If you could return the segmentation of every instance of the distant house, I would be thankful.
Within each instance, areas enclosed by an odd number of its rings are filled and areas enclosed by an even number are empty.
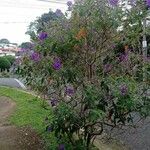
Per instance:
[[[7,56],[5,55],[18,56],[16,54],[20,51],[20,47],[19,49],[18,46],[15,44],[0,44],[0,56]]]

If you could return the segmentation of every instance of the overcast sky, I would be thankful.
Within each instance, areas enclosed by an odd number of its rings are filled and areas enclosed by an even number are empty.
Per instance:
[[[25,35],[25,33],[27,30],[27,28],[31,21],[34,21],[36,18],[37,17],[49,11],[49,9],[52,9],[54,12],[56,9],[60,9],[64,12],[67,8],[66,4],[67,0],[44,0],[47,1],[52,1],[50,2],[43,2],[39,0],[0,0],[0,39],[2,38],[6,38],[11,42],[21,43],[27,41],[29,41],[29,36]]]

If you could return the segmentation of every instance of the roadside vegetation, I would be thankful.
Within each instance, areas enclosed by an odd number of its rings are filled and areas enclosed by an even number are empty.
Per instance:
[[[53,121],[48,114],[49,125],[48,127],[50,131],[55,133],[56,141],[62,141],[59,146],[61,150],[68,149],[72,146],[70,149],[85,150],[92,150],[94,141],[97,137],[103,134],[107,130],[110,134],[114,128],[120,129],[129,125],[134,127],[134,112],[138,113],[141,117],[145,117],[149,115],[149,110],[150,106],[148,94],[149,84],[149,80],[148,76],[150,67],[148,53],[142,52],[142,38],[143,32],[148,32],[149,26],[143,31],[143,24],[141,23],[149,14],[148,9],[150,5],[149,1],[137,0],[137,2],[128,0],[108,0],[85,0],[81,1],[77,1],[74,5],[71,1],[67,1],[68,9],[64,15],[58,8],[55,13],[51,11],[47,14],[44,14],[32,23],[30,25],[27,33],[29,34],[32,40],[32,48],[24,50],[23,56],[18,66],[18,72],[21,76],[31,88],[45,96],[50,101],[54,115]],[[149,42],[146,48],[149,49]]]
[[[57,145],[57,141],[56,143],[55,138],[53,135],[54,134],[48,134],[50,133],[46,131],[46,125],[45,118],[49,115],[50,119],[52,116],[52,115],[50,107],[47,105],[46,104],[44,109],[43,107],[42,100],[34,96],[23,91],[11,88],[5,87],[0,87],[0,96],[3,96],[8,97],[13,100],[16,104],[16,109],[9,119],[10,123],[18,127],[30,127],[36,131],[43,140],[44,143],[46,148],[49,149],[49,147],[53,148],[54,146],[56,149]],[[51,143],[48,142],[50,139]]]
[[[9,71],[16,59],[14,56],[7,55],[9,56],[4,56],[0,57],[0,72],[9,72]]]

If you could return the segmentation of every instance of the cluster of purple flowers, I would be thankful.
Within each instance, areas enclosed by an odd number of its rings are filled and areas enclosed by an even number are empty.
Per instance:
[[[50,102],[51,102],[51,106],[53,107],[57,105],[58,101],[56,98],[52,98]]]
[[[60,58],[55,58],[53,64],[53,68],[56,70],[60,70],[62,66],[62,64]]]
[[[64,144],[60,144],[58,148],[58,150],[65,150],[65,145]]]
[[[41,32],[38,37],[39,39],[39,40],[43,41],[44,40],[48,37],[48,34],[45,32]]]
[[[150,0],[146,0],[146,5],[150,7]]]
[[[73,87],[69,86],[67,88],[66,86],[65,93],[65,94],[69,96],[73,96],[73,95],[75,92]]]
[[[15,64],[19,65],[20,63],[21,65],[21,58],[17,58],[15,61]]]
[[[125,85],[121,85],[120,88],[120,94],[124,96],[125,95],[126,95],[128,91],[128,87],[124,84]]]
[[[47,132],[52,132],[53,131],[51,126],[47,126],[46,129]]]
[[[130,0],[130,4],[133,6],[135,6],[137,1],[138,0]]]
[[[150,57],[143,57],[144,62],[150,63]]]
[[[121,54],[118,58],[120,62],[127,61],[128,59],[128,54],[126,52],[125,54]]]
[[[39,53],[37,52],[33,52],[31,55],[31,60],[35,61],[36,62],[40,61],[41,58]]]
[[[24,53],[25,53],[30,50],[26,48],[21,48],[21,52]]]
[[[59,17],[63,16],[63,14],[61,10],[59,9],[58,8],[55,12],[55,14]]]
[[[59,101],[55,98],[52,98],[50,101],[52,107],[56,106],[58,102]]]
[[[119,2],[119,0],[109,0],[110,5],[115,6],[117,6]]]
[[[105,64],[103,70],[104,68],[104,72],[107,73],[111,71],[112,69],[112,65],[110,64]]]

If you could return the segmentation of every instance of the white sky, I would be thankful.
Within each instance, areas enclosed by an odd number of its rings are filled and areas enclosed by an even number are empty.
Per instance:
[[[30,39],[28,35],[24,35],[27,30],[27,28],[31,21],[33,21],[37,18],[36,17],[43,15],[41,14],[48,12],[50,8],[51,9],[54,11],[57,9],[61,9],[63,12],[67,9],[67,5],[66,4],[67,0],[46,0],[52,2],[44,2],[37,0],[0,0],[0,39],[3,38],[7,38],[10,42],[14,42],[19,44],[23,42],[29,41]],[[65,3],[63,4],[60,3]]]

